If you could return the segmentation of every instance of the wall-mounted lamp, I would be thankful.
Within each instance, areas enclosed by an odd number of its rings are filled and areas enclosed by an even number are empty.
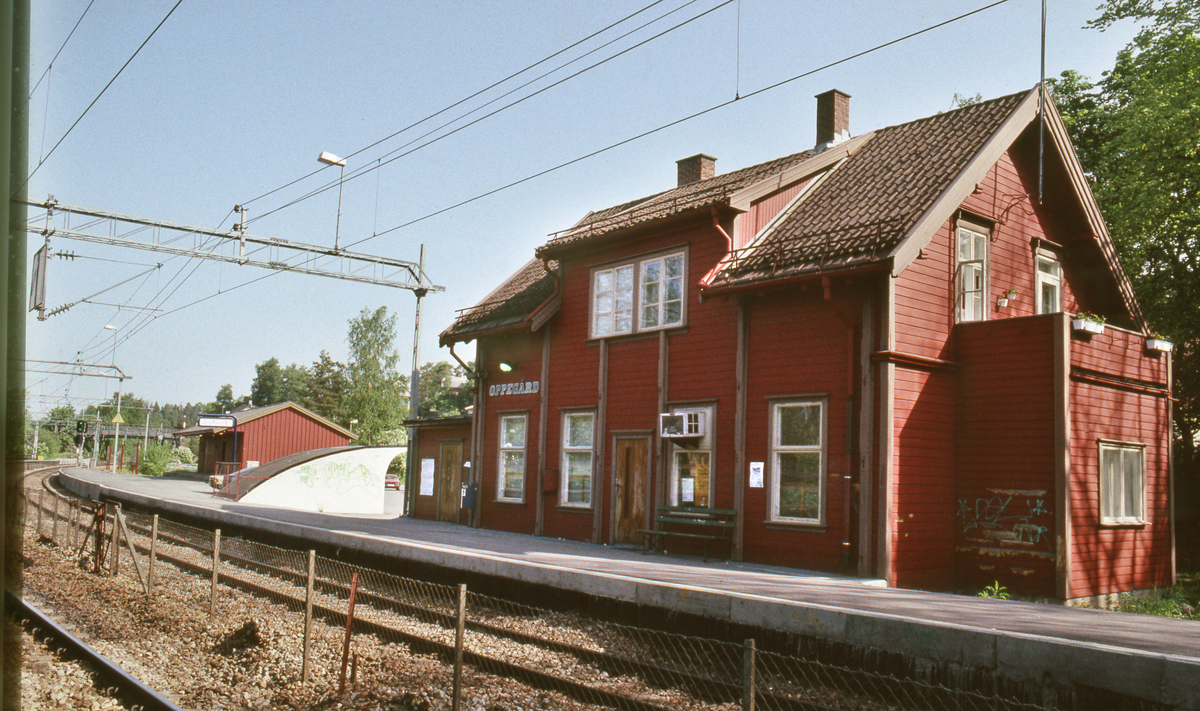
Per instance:
[[[512,372],[517,367],[514,363],[507,361],[503,361],[499,363],[499,367],[500,371],[505,372]]]

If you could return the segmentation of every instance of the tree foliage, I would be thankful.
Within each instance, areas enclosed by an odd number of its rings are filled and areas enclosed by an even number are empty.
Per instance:
[[[473,401],[473,393],[470,388],[470,383],[464,376],[461,369],[445,361],[434,363],[427,363],[421,367],[419,387],[420,397],[418,411],[420,417],[452,417],[464,414]]]
[[[310,369],[306,371],[305,380],[298,396],[298,403],[313,412],[344,426],[348,425],[350,418],[344,406],[347,391],[346,368],[342,363],[333,360],[326,351],[322,350],[317,361],[314,361]]]
[[[407,414],[407,378],[398,371],[399,356],[395,349],[395,317],[388,315],[386,305],[372,311],[364,307],[358,317],[350,320],[347,339],[350,350],[346,369],[348,388],[346,392],[345,403],[347,414],[358,421],[355,431],[364,445],[404,444],[406,440],[403,422]]]
[[[1132,280],[1151,328],[1174,342],[1176,387],[1180,401],[1176,409],[1176,435],[1186,459],[1194,456],[1193,437],[1200,422],[1200,311],[1196,307],[1200,293],[1200,128],[1200,3],[1195,0],[1110,0],[1100,7],[1101,15],[1088,25],[1102,32],[1121,21],[1138,21],[1140,29],[1131,44],[1118,53],[1113,68],[1095,82],[1070,71],[1051,83],[1059,107],[1124,264]]]

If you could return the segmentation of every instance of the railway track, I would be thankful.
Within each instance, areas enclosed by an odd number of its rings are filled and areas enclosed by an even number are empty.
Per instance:
[[[41,639],[50,647],[62,651],[67,657],[87,664],[94,670],[97,689],[111,689],[113,695],[125,708],[146,711],[185,711],[131,675],[122,668],[72,634],[31,603],[5,590],[5,609],[11,611],[33,635]]]
[[[634,674],[650,686],[678,688],[706,701],[717,703],[740,702],[743,688],[738,683],[664,667],[655,663],[556,641],[476,620],[467,620],[466,630],[569,656],[610,674]],[[293,569],[272,565],[239,552],[239,539],[227,539],[222,542],[220,578],[224,585],[279,602],[294,610],[304,610],[307,575]],[[464,663],[541,689],[552,690],[583,701],[634,711],[666,711],[662,706],[630,696],[476,652],[464,650]],[[212,576],[211,546],[159,531],[156,558],[202,578]],[[357,591],[358,603],[451,630],[458,624],[455,615],[434,608],[399,599],[371,589],[368,583]],[[405,642],[414,652],[435,654],[446,660],[454,659],[454,645],[408,632],[399,625],[387,625],[355,617],[353,631]],[[761,706],[789,711],[838,711],[835,707],[760,690],[756,697]],[[348,586],[343,582],[319,577],[314,580],[314,591],[342,598],[348,597]],[[313,615],[335,625],[345,625],[346,610],[314,603]],[[287,582],[295,595],[264,585],[239,571]],[[201,553],[200,562],[171,554],[163,544],[169,544]],[[151,528],[129,522],[130,532],[149,538]],[[148,555],[150,546],[131,540],[139,554]],[[49,475],[45,477],[42,485],[52,491]]]

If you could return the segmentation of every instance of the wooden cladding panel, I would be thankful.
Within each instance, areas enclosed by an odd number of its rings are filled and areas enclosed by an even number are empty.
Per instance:
[[[1075,596],[1099,595],[1124,590],[1141,589],[1170,584],[1170,545],[1169,498],[1167,476],[1170,430],[1165,399],[1085,382],[1071,382],[1071,392],[1073,401],[1071,454],[1072,528],[1073,558],[1072,591]],[[1100,525],[1099,508],[1100,504],[1098,446],[1099,439],[1145,444],[1146,524],[1132,527],[1106,527]]]
[[[1155,352],[1146,353],[1144,336],[1124,330],[1107,327],[1102,334],[1094,334],[1087,336],[1073,336],[1071,343],[1071,365],[1116,377],[1130,379],[1166,388],[1168,355]]]
[[[249,461],[256,461],[263,464],[287,455],[308,450],[347,445],[350,441],[347,436],[296,411],[288,408],[270,414],[240,425],[238,429],[239,448],[241,455],[240,461],[243,466]]]
[[[953,546],[949,536],[954,521],[953,442],[955,411],[952,376],[947,374],[896,368],[893,466],[896,472],[893,487],[894,513],[889,522],[893,544],[893,574],[897,587],[947,588],[953,584]]]

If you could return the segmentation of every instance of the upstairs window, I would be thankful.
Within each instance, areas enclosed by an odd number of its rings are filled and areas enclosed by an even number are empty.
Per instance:
[[[980,226],[960,221],[956,234],[956,305],[957,321],[962,322],[984,320],[986,316],[989,229]]]
[[[1061,311],[1062,289],[1061,267],[1055,255],[1040,252],[1037,257],[1037,313],[1042,314],[1056,313]]]
[[[684,252],[674,253],[594,270],[592,274],[592,302],[591,337],[596,338],[681,326],[684,322],[686,265]]]

